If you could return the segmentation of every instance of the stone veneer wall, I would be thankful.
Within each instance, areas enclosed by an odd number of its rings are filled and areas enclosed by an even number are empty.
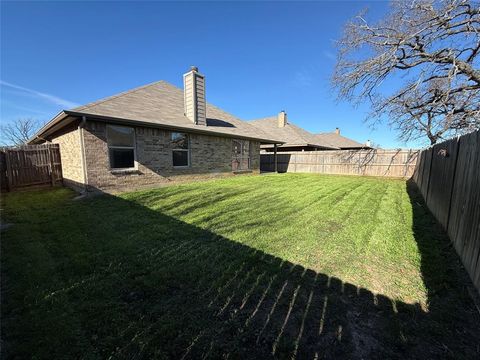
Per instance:
[[[53,143],[59,144],[62,168],[63,180],[65,185],[78,189],[83,190],[84,176],[82,164],[81,142],[80,133],[78,127],[78,123],[75,123],[54,134],[51,141]]]
[[[166,183],[233,175],[231,162],[232,138],[190,133],[190,168],[173,168],[172,159],[171,131],[154,128],[142,127],[135,127],[136,151],[137,170],[125,172],[111,170],[109,165],[108,150],[106,139],[106,124],[102,122],[88,121],[84,130],[84,140],[86,156],[87,180],[90,190],[108,190],[138,188],[145,186]],[[251,165],[253,173],[259,173],[260,163],[260,142],[251,142],[252,152]]]

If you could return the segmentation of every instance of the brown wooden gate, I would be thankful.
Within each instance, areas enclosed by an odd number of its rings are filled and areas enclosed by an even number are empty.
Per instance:
[[[36,185],[49,184],[53,186],[58,182],[62,181],[62,175],[59,144],[45,144],[43,145],[27,145],[18,147],[6,148],[0,149],[0,176],[2,184],[2,190],[11,191],[20,188]]]

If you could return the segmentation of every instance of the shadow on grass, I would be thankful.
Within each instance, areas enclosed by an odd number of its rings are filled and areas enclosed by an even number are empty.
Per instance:
[[[167,358],[183,359],[218,358],[250,359],[283,358],[311,359],[318,358],[479,358],[478,340],[480,336],[479,316],[458,277],[458,262],[445,236],[437,227],[414,188],[408,186],[414,212],[414,231],[422,257],[422,272],[429,291],[429,310],[424,312],[419,305],[400,302],[235,242],[122,198],[107,195],[45,210],[34,219],[35,213],[18,216],[30,227],[28,240],[17,226],[7,232],[2,242],[2,262],[6,262],[2,279],[2,313],[3,355],[7,358],[123,358],[134,359]],[[30,264],[8,258],[21,255],[39,256]]]

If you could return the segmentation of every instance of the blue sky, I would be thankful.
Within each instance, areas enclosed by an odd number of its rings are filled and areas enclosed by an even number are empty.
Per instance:
[[[385,126],[377,126],[375,130],[363,122],[369,110],[368,106],[357,108],[346,102],[338,102],[329,83],[335,62],[334,42],[341,34],[344,23],[368,6],[371,19],[381,17],[388,9],[387,2],[330,2],[176,2],[1,2],[1,121],[6,122],[21,117],[34,117],[44,123],[61,110],[96,100],[138,86],[163,79],[182,87],[182,74],[194,64],[206,75],[208,101],[246,120],[274,115],[285,108],[291,121],[312,132],[327,132],[339,127],[344,135],[362,142],[370,139],[384,147],[416,147],[423,143],[403,143],[396,140],[396,134]]]

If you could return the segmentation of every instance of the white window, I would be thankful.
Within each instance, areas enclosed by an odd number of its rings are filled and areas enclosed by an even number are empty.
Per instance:
[[[189,138],[188,134],[184,133],[179,133],[175,132],[171,134],[172,148],[172,162],[174,167],[186,167],[190,166],[190,153]]]
[[[248,170],[251,168],[250,157],[250,141],[246,140],[232,140],[232,171],[244,170]]]
[[[115,125],[107,125],[106,131],[109,154],[110,168],[113,169],[131,169],[135,168],[135,138],[134,129],[130,127],[119,126]]]

